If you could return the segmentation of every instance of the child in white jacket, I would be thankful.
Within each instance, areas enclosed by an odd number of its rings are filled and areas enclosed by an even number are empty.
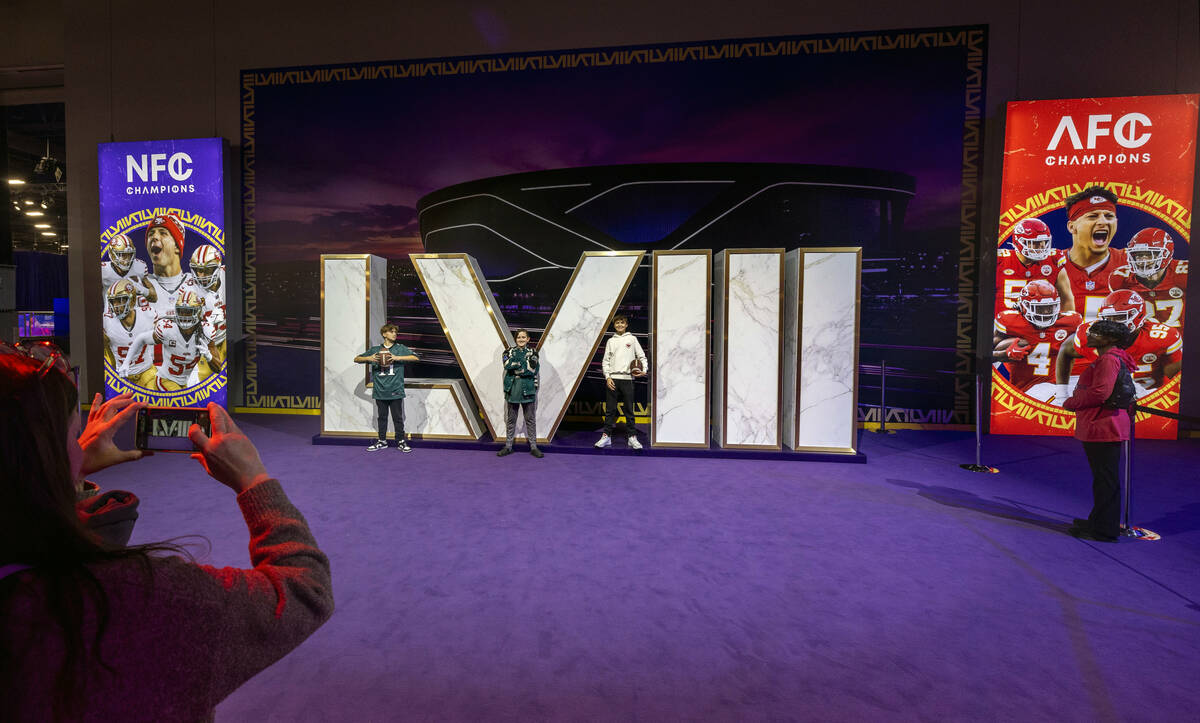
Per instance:
[[[633,334],[627,332],[628,320],[624,314],[617,314],[613,320],[614,333],[607,342],[602,365],[606,380],[606,413],[603,435],[593,446],[600,448],[609,447],[618,412],[617,408],[618,394],[623,405],[628,435],[628,447],[639,451],[642,447],[636,436],[633,377],[645,376],[647,360],[641,345]]]

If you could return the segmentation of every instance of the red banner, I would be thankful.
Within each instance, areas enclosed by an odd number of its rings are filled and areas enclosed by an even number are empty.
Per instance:
[[[1141,405],[1178,412],[1197,126],[1198,95],[1176,95],[1016,102],[1008,104],[996,272],[991,409],[992,433],[1064,435],[1074,433],[1074,413],[1060,408],[1081,372],[1097,355],[1087,344],[1086,329],[1096,319],[1119,321],[1138,333],[1127,350],[1138,365],[1132,371]],[[1178,434],[1174,420],[1140,413],[1136,428],[1139,437],[1173,438]]]

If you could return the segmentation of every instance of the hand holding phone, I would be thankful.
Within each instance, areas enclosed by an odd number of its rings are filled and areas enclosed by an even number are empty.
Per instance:
[[[146,408],[146,404],[133,401],[132,394],[126,393],[105,401],[102,400],[102,395],[98,393],[94,396],[88,416],[87,424],[78,441],[83,453],[81,473],[86,475],[117,464],[138,459],[146,454],[143,449],[123,450],[116,446],[114,435],[127,423]]]
[[[200,462],[210,476],[239,493],[250,487],[259,480],[268,476],[257,450],[249,439],[244,435],[224,409],[211,402],[207,408],[211,429],[207,431],[199,425],[192,425],[188,435],[198,451],[190,456]]]

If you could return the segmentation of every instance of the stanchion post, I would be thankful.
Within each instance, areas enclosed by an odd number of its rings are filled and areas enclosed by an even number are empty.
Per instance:
[[[976,460],[974,464],[964,463],[959,466],[967,471],[986,473],[999,473],[998,469],[982,463],[982,373],[977,370],[975,377],[975,426],[976,448]]]
[[[880,366],[880,434],[886,433],[886,359],[881,359]]]

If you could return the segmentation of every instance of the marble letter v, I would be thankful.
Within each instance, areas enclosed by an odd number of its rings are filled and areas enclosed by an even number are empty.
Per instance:
[[[503,440],[505,431],[501,357],[505,349],[514,344],[511,333],[475,259],[468,254],[410,254],[410,258],[470,388],[483,413],[484,420],[493,439]]]
[[[645,252],[639,251],[584,252],[543,335],[532,340],[539,353],[540,371],[537,417],[539,442],[550,442],[556,431],[617,306],[624,295]],[[511,333],[474,258],[466,254],[411,254],[410,256],[469,385],[480,406],[493,438],[501,440],[504,434],[501,356],[505,348],[513,344]]]

